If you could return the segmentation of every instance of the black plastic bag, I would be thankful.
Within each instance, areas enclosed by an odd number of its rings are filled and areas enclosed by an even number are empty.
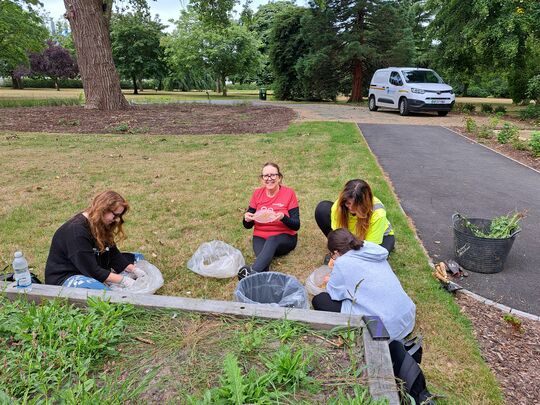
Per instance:
[[[14,282],[14,273],[12,272],[10,273],[1,273],[0,276],[0,281],[10,282]],[[42,283],[39,279],[34,273],[30,273],[32,282],[34,284],[42,284]]]
[[[405,392],[413,398],[416,404],[434,405],[432,399],[434,396],[428,391],[424,375],[419,365],[412,355],[407,350],[403,342],[397,341],[392,341],[389,345],[390,353],[393,365],[394,375],[399,383],[403,382],[403,388]],[[403,395],[403,390],[400,390],[401,399],[401,403],[406,404],[410,403],[406,395]]]

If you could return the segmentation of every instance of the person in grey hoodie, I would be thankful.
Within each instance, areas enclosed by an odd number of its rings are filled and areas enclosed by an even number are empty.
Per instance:
[[[334,261],[334,266],[327,285],[327,292],[321,293],[314,297],[312,302],[314,310],[319,310],[359,315],[376,315],[381,318],[390,335],[391,340],[397,340],[404,339],[414,329],[416,309],[415,305],[403,289],[398,279],[392,270],[387,260],[388,250],[372,242],[358,240],[348,229],[340,228],[329,233],[327,246]]]

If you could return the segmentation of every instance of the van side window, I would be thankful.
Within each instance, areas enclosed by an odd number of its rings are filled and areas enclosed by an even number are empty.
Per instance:
[[[373,82],[378,83],[379,83],[383,84],[385,81],[385,72],[377,72],[374,76],[373,78]]]
[[[402,86],[403,84],[403,82],[398,72],[394,71],[393,71],[390,76],[389,83],[396,86]]]

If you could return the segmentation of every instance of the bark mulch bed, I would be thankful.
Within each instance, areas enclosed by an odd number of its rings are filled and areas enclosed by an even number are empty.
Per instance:
[[[509,321],[504,320],[504,312],[496,308],[477,301],[463,294],[458,294],[457,301],[464,313],[471,319],[476,337],[479,343],[482,355],[493,371],[502,388],[507,404],[540,404],[540,322],[514,316],[521,322],[521,328],[513,327]],[[466,132],[463,127],[452,127],[450,128],[472,140],[478,142],[499,153],[515,160],[527,166],[540,171],[540,158],[534,158],[529,151],[516,150],[510,144],[501,144],[495,139],[483,139]]]
[[[109,111],[87,110],[80,106],[16,108],[2,109],[0,113],[0,130],[27,132],[68,133],[115,133],[168,134],[176,135],[189,134],[219,134],[264,133],[286,129],[297,114],[290,108],[274,106],[232,105],[212,105],[191,103],[193,104],[171,104],[132,106],[125,110],[117,111]]]
[[[457,293],[457,301],[464,313],[471,319],[476,337],[479,343],[482,355],[493,371],[500,384],[507,403],[512,404],[524,404],[531,405],[540,403],[540,322],[518,317],[512,314],[513,318],[518,320],[518,325],[513,325],[511,321],[503,318],[505,313],[497,308],[483,304],[464,294]],[[459,337],[456,337],[456,344],[459,344]]]
[[[481,138],[467,132],[461,127],[452,127],[451,129],[470,139],[482,144],[498,152],[536,170],[540,171],[540,158],[534,158],[531,153],[532,152],[521,150],[517,150],[509,144],[500,144],[496,138],[487,139]]]

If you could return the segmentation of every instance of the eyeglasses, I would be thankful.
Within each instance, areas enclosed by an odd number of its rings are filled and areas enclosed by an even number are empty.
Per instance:
[[[112,211],[110,211],[113,216],[113,219],[122,218],[122,217],[124,213],[124,211],[123,211],[120,213],[116,213]]]
[[[279,175],[278,173],[271,173],[273,174],[269,174],[261,175],[260,177],[265,180],[269,180],[271,179],[273,180],[280,176]]]

